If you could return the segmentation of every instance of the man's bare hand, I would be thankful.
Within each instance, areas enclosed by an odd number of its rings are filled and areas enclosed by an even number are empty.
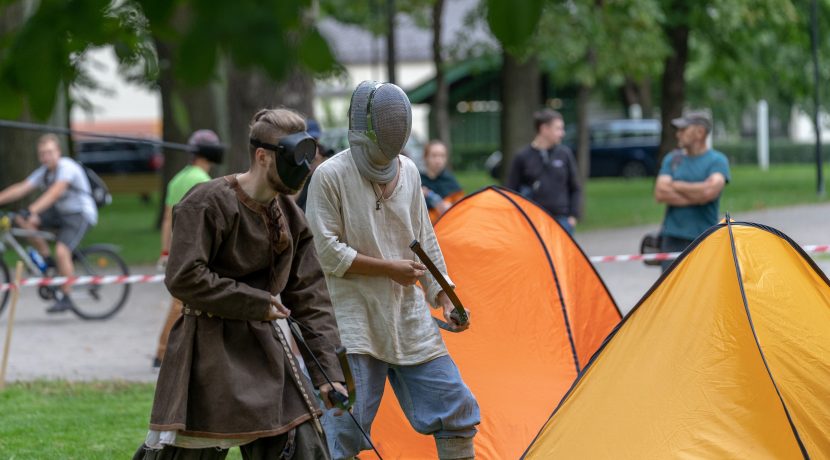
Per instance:
[[[465,308],[468,318],[468,322],[462,325],[458,324],[452,317],[452,313],[456,310],[454,306],[444,291],[441,291],[437,297],[438,304],[442,307],[445,320],[455,331],[459,332],[468,329],[470,325],[470,311]]]
[[[566,217],[569,224],[572,228],[577,226],[577,218],[573,216]]]
[[[167,264],[169,256],[165,254],[162,254],[159,258],[157,262],[156,267],[157,271],[162,272],[166,269]]]
[[[335,407],[331,400],[329,399],[329,395],[333,390],[345,396],[348,396],[348,392],[346,388],[339,382],[333,382],[333,386],[327,383],[324,384],[319,387],[320,395],[324,403],[326,408],[330,409]],[[338,408],[334,413],[335,416],[340,416],[344,411]]]
[[[424,275],[426,268],[423,264],[410,260],[393,260],[388,262],[389,266],[387,272],[387,276],[394,281],[404,286],[410,286],[415,284],[418,280],[418,278]]]
[[[271,296],[271,304],[266,316],[265,321],[271,321],[286,318],[291,314],[290,310],[283,305],[281,303],[275,296]]]

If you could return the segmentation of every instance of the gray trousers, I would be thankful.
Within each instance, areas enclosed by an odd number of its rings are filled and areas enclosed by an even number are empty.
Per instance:
[[[270,437],[260,438],[248,444],[239,447],[243,458],[247,460],[274,460],[278,459],[317,460],[327,460],[331,459],[326,443],[325,435],[318,433],[312,422],[306,422],[284,434]],[[162,449],[151,449],[142,444],[134,455],[132,460],[224,460],[228,453],[227,449],[210,448],[198,449],[189,449],[172,446],[166,446]]]

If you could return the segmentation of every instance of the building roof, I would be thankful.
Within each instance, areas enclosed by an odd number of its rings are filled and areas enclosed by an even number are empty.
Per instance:
[[[496,71],[501,68],[502,59],[500,55],[490,55],[467,59],[456,63],[448,67],[445,73],[445,80],[448,86],[451,86],[463,78],[473,75],[489,72]],[[413,104],[426,103],[432,98],[436,90],[436,83],[435,78],[431,78],[414,88],[407,91],[408,96]]]
[[[366,64],[386,61],[386,40],[384,36],[377,37],[367,30],[355,25],[342,23],[330,18],[322,18],[318,24],[318,28],[329,44],[338,62],[345,64]],[[480,0],[447,0],[444,5],[442,48],[448,50],[463,43],[496,45],[497,42],[484,21],[478,21],[472,26],[468,25],[466,20],[468,16],[478,5]],[[418,27],[410,16],[398,13],[396,20],[395,36],[397,45],[396,56],[399,62],[420,62],[432,60],[432,31],[428,28]]]

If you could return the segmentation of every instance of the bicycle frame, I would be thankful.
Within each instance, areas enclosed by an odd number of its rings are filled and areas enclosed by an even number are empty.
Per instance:
[[[11,226],[11,221],[6,215],[0,221],[0,233],[2,233],[0,240],[0,255],[4,254],[7,250],[7,246],[13,250],[26,267],[28,272],[32,274],[41,274],[40,270],[33,262],[23,246],[19,243],[15,237],[22,238],[28,238],[32,237],[41,238],[48,241],[53,241],[57,238],[53,233],[42,231],[36,231],[18,228]]]

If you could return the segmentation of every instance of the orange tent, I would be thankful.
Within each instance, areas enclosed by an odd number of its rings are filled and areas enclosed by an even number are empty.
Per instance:
[[[619,321],[621,316],[607,289],[582,251],[566,232],[542,208],[505,189],[488,188],[467,197],[452,207],[435,225],[435,231],[458,295],[471,312],[471,329],[459,334],[442,332],[449,351],[480,405],[482,422],[475,440],[478,459],[519,458],[584,365]],[[432,437],[417,434],[405,419],[388,383],[381,406],[373,425],[372,437],[385,459],[403,458],[416,459],[437,458]]]
[[[830,280],[794,242],[774,229],[751,223],[721,224],[709,229],[677,260],[611,335],[592,360],[526,452],[526,459],[761,458],[829,458],[830,450]]]

